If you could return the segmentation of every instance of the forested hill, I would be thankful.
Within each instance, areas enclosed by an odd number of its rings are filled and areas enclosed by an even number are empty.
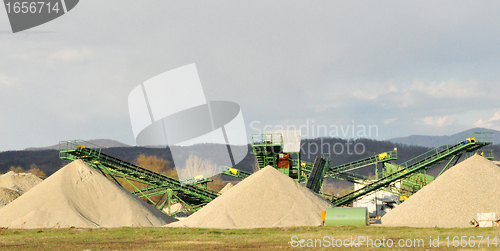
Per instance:
[[[398,143],[394,143],[387,141],[380,141],[368,139],[360,139],[348,141],[343,139],[333,138],[320,138],[316,139],[307,139],[302,141],[302,151],[301,156],[303,160],[310,161],[314,161],[315,156],[328,152],[332,154],[332,161],[331,166],[342,164],[371,156],[397,148],[398,158],[394,163],[400,163],[417,156],[431,149],[426,147],[418,146],[410,146]],[[35,165],[49,176],[63,166],[69,162],[59,159],[59,152],[56,150],[25,150],[21,151],[12,151],[0,152],[0,172],[4,173],[10,170],[11,166],[20,167],[27,170]],[[154,156],[168,161],[173,168],[173,163],[171,154],[167,149],[136,147],[115,147],[111,148],[103,148],[102,152],[117,158],[128,162],[135,163],[139,155]],[[248,147],[249,153],[242,162],[235,167],[247,171],[251,171],[255,165],[255,158],[249,145]],[[207,157],[210,157],[210,149],[214,149],[213,144],[205,144],[197,146],[201,149],[207,150]],[[496,145],[488,148],[495,148],[496,152],[500,155],[500,146]]]

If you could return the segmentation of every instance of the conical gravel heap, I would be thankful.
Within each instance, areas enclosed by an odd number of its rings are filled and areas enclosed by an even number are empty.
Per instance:
[[[318,195],[277,170],[270,166],[268,166],[253,174],[225,192],[200,210],[184,220],[167,225],[169,227],[223,228],[250,228],[273,227],[312,226],[319,226],[321,223],[321,211],[332,205]]]
[[[381,221],[383,225],[390,225],[420,227],[472,227],[469,223],[472,219],[477,217],[477,213],[490,213],[495,212],[498,218],[500,211],[500,167],[480,155],[475,155],[446,171],[434,181],[422,189],[384,216]]]
[[[35,186],[42,182],[42,179],[30,173],[18,173],[10,171],[5,174],[0,175],[0,187],[3,187],[18,191],[21,195],[26,192]]]
[[[138,198],[105,177],[81,160],[76,160],[67,165],[21,196],[0,210],[0,227],[17,228],[51,228],[55,227],[66,228],[71,226],[84,228],[134,226],[161,226],[176,220],[166,215]]]

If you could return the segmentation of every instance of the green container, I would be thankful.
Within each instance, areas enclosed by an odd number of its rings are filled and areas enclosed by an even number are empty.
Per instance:
[[[331,207],[326,210],[325,226],[362,226],[369,225],[369,218],[368,211],[366,207]]]

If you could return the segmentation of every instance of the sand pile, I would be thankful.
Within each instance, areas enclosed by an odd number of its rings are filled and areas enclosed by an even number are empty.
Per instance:
[[[80,160],[76,160],[62,168],[35,187],[27,192],[11,203],[0,209],[0,227],[23,228],[82,227],[109,227],[132,226],[160,226],[176,220],[164,214],[141,200],[105,177]]]
[[[42,179],[30,173],[18,173],[11,171],[7,173],[0,176],[0,187],[3,187],[18,191],[21,195],[22,194],[26,192],[35,186],[42,182]]]
[[[498,216],[500,212],[500,167],[480,155],[475,155],[451,168],[431,183],[422,189],[384,216],[381,221],[383,225],[398,225],[418,227],[472,227],[468,222],[477,217],[477,213],[488,213],[495,212]]]
[[[43,180],[33,174],[27,173],[18,173],[11,171],[5,174],[0,175],[0,208],[1,208],[8,204],[17,198],[21,195],[40,183]]]
[[[224,193],[197,212],[182,221],[172,223],[166,226],[173,227],[225,228],[249,228],[272,227],[307,226],[317,226],[321,224],[321,211],[332,205],[321,197],[272,167],[268,166],[245,179]]]
[[[229,183],[227,184],[217,193],[221,194],[227,191],[233,187],[235,186],[231,183]]]
[[[20,196],[20,193],[17,191],[12,189],[1,187],[0,188],[0,208],[1,208],[8,204]]]

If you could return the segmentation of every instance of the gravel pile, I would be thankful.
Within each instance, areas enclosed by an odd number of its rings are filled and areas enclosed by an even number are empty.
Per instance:
[[[42,182],[42,179],[32,174],[28,173],[18,173],[11,171],[5,174],[0,175],[0,208],[2,208],[35,186]]]
[[[268,166],[245,179],[224,193],[201,209],[184,220],[166,225],[170,227],[222,228],[250,228],[273,227],[312,226],[319,226],[321,223],[321,211],[332,205],[321,197],[272,167]]]
[[[498,216],[500,212],[500,167],[482,156],[475,155],[451,168],[445,172],[433,182],[422,189],[384,216],[381,221],[382,225],[401,226],[424,227],[472,227],[469,223],[472,219],[477,217],[477,213],[488,213],[495,212]]]
[[[0,188],[0,208],[2,208],[20,196],[20,193],[17,191],[12,189],[1,187]]]
[[[85,228],[104,227],[139,226],[161,226],[176,220],[164,214],[108,179],[93,169],[81,160],[76,160],[67,165],[0,210],[0,227],[15,228],[51,228],[55,227],[66,228],[73,226]]]
[[[30,173],[18,173],[11,171],[7,172],[7,173],[0,176],[0,187],[8,188],[16,191],[22,194],[26,192],[35,186],[42,182],[42,179]]]

